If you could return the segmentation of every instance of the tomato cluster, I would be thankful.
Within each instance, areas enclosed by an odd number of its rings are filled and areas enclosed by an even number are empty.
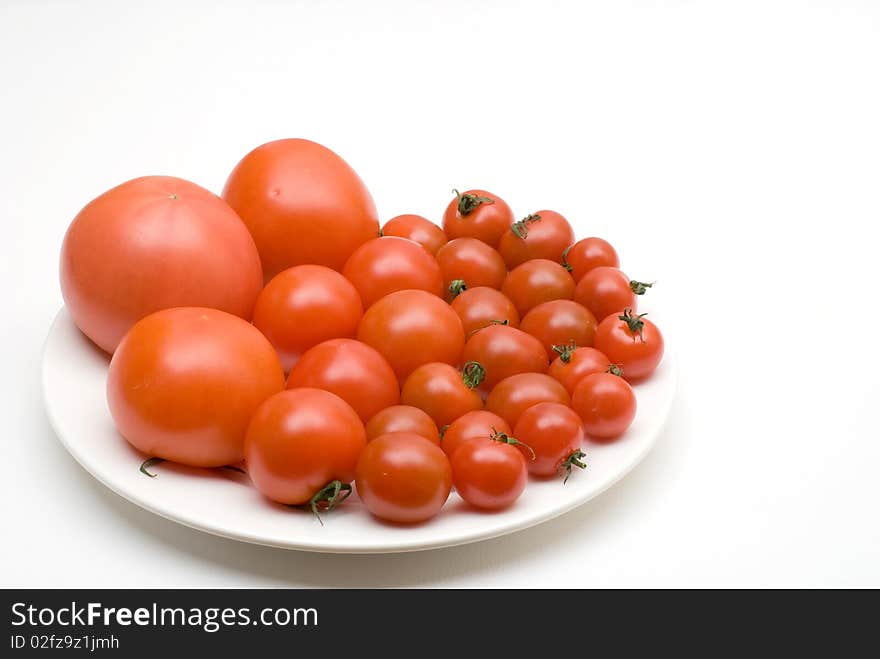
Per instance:
[[[244,466],[255,487],[270,500],[319,512],[335,508],[355,489],[367,509],[381,519],[402,523],[422,522],[439,513],[453,488],[473,507],[494,511],[512,505],[525,490],[529,477],[567,479],[574,468],[585,468],[585,441],[608,442],[623,436],[637,414],[633,382],[649,377],[663,357],[663,337],[650,319],[637,312],[637,300],[652,284],[630,280],[619,268],[618,254],[608,242],[594,236],[577,241],[566,217],[544,209],[517,219],[503,199],[486,190],[457,191],[442,215],[442,227],[416,214],[393,217],[380,229],[373,199],[355,172],[337,154],[311,141],[291,139],[268,143],[247,154],[233,170],[220,198],[192,183],[171,177],[145,177],[124,183],[93,200],[76,216],[65,237],[61,260],[61,289],[74,322],[96,344],[111,355],[107,385],[108,406],[121,436],[146,455],[199,467]]]

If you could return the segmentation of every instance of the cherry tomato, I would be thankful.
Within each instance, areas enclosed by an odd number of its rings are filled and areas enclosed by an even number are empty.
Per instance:
[[[339,270],[357,247],[378,235],[379,226],[375,205],[369,192],[353,169],[334,152],[319,144],[303,139],[284,139],[265,144],[248,153],[236,166],[228,178],[222,195],[249,228],[261,257],[264,277],[268,280],[289,267],[302,264],[320,264]]]
[[[631,424],[636,414],[636,398],[632,388],[622,377],[609,373],[594,373],[585,377],[578,383],[572,396],[572,408],[576,411],[583,421],[586,433],[592,438],[608,440],[616,438],[623,434]]]
[[[524,263],[509,272],[506,278],[501,290],[515,305],[521,317],[533,308],[542,303],[558,299],[573,299],[575,291],[575,284],[570,274],[558,263],[543,259],[535,259]]]
[[[372,417],[365,427],[368,441],[384,434],[400,432],[410,432],[422,436],[436,444],[440,443],[438,427],[428,414],[420,409],[407,405],[394,405],[379,412]]]
[[[592,313],[580,304],[570,300],[553,300],[534,307],[522,318],[521,329],[541,341],[551,358],[555,358],[556,354],[553,350],[554,345],[575,343],[579,346],[591,346],[597,322]]]
[[[182,307],[156,312],[137,322],[122,340],[110,363],[107,382],[107,401],[118,430],[135,448],[149,455],[196,467],[213,467],[233,464],[242,460],[245,432],[254,410],[268,397],[282,390],[284,375],[276,353],[267,339],[251,324],[235,316],[213,309]]]
[[[491,412],[480,410],[466,413],[451,423],[442,436],[440,446],[450,459],[458,449],[466,443],[478,439],[488,439],[496,433],[512,434],[511,427],[503,418]]]
[[[459,238],[450,241],[437,252],[437,261],[443,274],[444,286],[453,298],[465,288],[484,287],[500,289],[507,274],[507,269],[499,253],[488,245],[474,238]]]
[[[562,263],[563,253],[575,240],[574,232],[568,221],[560,214],[553,211],[542,210],[512,224],[509,230],[502,235],[498,248],[508,268],[512,269],[521,264],[534,259],[546,259],[558,263]]]
[[[414,433],[391,433],[373,439],[362,452],[356,468],[356,488],[361,499],[372,514],[384,520],[401,523],[413,523],[425,521],[439,513],[451,490],[451,466],[444,452],[430,441]]]
[[[303,265],[287,269],[274,277],[259,294],[254,310],[253,324],[272,342],[278,352],[284,369],[288,371],[304,352],[317,344],[329,339],[354,337],[363,312],[361,300],[355,287],[339,273],[325,266]]]
[[[404,290],[423,290],[438,296],[444,296],[443,277],[439,265],[432,255],[419,244],[407,239],[390,236],[368,241],[355,250],[344,266],[342,273],[357,289],[365,306],[368,307],[389,293]]]
[[[599,321],[611,314],[621,312],[626,308],[636,309],[637,295],[643,294],[652,284],[631,280],[618,268],[601,266],[590,270],[580,281],[577,285],[574,296],[575,301],[589,309]]]
[[[75,217],[67,231],[61,250],[60,277],[64,301],[77,327],[104,351],[112,354],[124,335],[137,321],[151,313],[166,308],[192,306],[216,308],[249,320],[262,283],[262,274],[257,249],[245,226],[231,208],[214,194],[188,181],[167,176],[148,176],[123,183],[93,200]]]
[[[323,390],[308,388],[299,388],[281,392],[266,400],[256,411],[248,427],[245,445],[245,457],[248,473],[256,488],[269,499],[288,505],[311,503],[316,513],[319,502],[325,502],[331,508],[335,506],[343,488],[335,491],[336,498],[332,497],[334,481],[345,486],[354,479],[355,467],[366,442],[363,425],[354,410],[338,396]]]
[[[579,347],[575,345],[570,344],[554,346],[554,352],[559,356],[551,362],[547,374],[561,383],[571,395],[582,378],[589,374],[607,372],[611,365],[610,361],[602,352],[591,347]]]
[[[427,413],[439,427],[447,425],[467,412],[483,408],[483,402],[476,389],[482,381],[485,374],[481,365],[475,362],[468,362],[461,371],[454,367],[444,363],[428,363],[417,368],[407,377],[402,387],[401,400],[403,404],[416,407]]]
[[[580,281],[590,270],[602,266],[619,268],[619,258],[612,245],[603,239],[595,237],[587,237],[573,244],[563,253],[563,264],[567,266],[576,282]]]
[[[492,288],[484,287],[466,289],[452,301],[451,306],[461,319],[465,335],[469,336],[477,330],[492,324],[505,324],[515,328],[519,326],[520,318],[513,303],[502,293]]]
[[[382,355],[370,346],[352,339],[333,339],[317,345],[307,351],[290,372],[287,382],[287,389],[310,387],[328,391],[340,397],[353,408],[364,423],[380,411],[399,402],[399,387],[394,371]]]
[[[664,351],[664,341],[661,333],[657,326],[645,317],[645,314],[634,315],[631,309],[626,309],[623,313],[606,317],[597,328],[594,340],[594,346],[605,354],[614,363],[622,368],[624,377],[631,381],[646,378],[654,371],[662,359]]]
[[[493,388],[486,401],[486,409],[504,418],[511,427],[515,427],[520,416],[527,409],[540,402],[553,402],[570,405],[570,397],[563,385],[548,375],[541,373],[520,373],[506,378],[500,382]]]
[[[468,339],[461,356],[465,362],[476,361],[484,367],[486,374],[481,388],[487,391],[492,389],[498,382],[512,375],[529,372],[541,373],[546,372],[549,364],[547,354],[540,342],[530,335],[518,329],[502,325],[494,325],[478,330]]]
[[[393,293],[382,298],[366,311],[361,321],[358,331],[359,340],[377,349],[389,362],[401,381],[420,365],[432,362],[441,362],[454,365],[459,364],[464,342],[464,332],[457,314],[441,299],[424,291],[408,290]]]
[[[537,476],[551,476],[564,473],[566,481],[573,467],[586,468],[581,459],[585,456],[581,448],[584,437],[584,432],[581,418],[569,407],[560,403],[546,402],[536,404],[525,411],[520,417],[514,429],[514,435],[518,441],[530,447],[534,453],[534,460],[527,463],[529,472]]]
[[[469,237],[478,239],[492,247],[497,247],[502,235],[509,230],[514,218],[512,211],[502,199],[484,190],[470,190],[463,193],[456,192],[456,198],[451,201],[444,212],[443,223],[444,232],[450,240],[463,237]]]
[[[510,444],[492,439],[481,439],[464,444],[451,458],[452,476],[454,486],[461,498],[471,505],[482,509],[493,510],[503,509],[511,505],[519,498],[526,486],[528,474],[526,459],[521,451]]]
[[[382,226],[381,234],[385,236],[395,236],[408,239],[420,243],[430,254],[435,255],[440,248],[447,243],[447,237],[441,228],[423,216],[412,214],[403,214],[390,219]]]

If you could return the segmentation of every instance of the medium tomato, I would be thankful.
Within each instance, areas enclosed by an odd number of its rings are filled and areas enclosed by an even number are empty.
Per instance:
[[[572,396],[572,407],[582,419],[587,435],[593,438],[607,440],[616,438],[623,434],[631,424],[636,414],[636,398],[632,388],[622,377],[609,373],[594,373],[585,377],[578,383]]]
[[[509,272],[501,289],[504,294],[513,302],[521,316],[525,315],[528,311],[542,303],[558,299],[573,299],[575,291],[575,284],[570,274],[558,263],[544,259],[535,259],[518,266]]]
[[[269,341],[252,325],[235,316],[214,309],[182,307],[155,312],[136,323],[122,340],[110,363],[107,382],[107,400],[111,414],[121,435],[143,453],[191,466],[212,467],[234,464],[242,459],[245,432],[254,410],[267,398],[283,389],[283,372],[277,356]]]
[[[103,350],[112,354],[125,333],[138,321],[149,314],[165,308],[193,306],[216,308],[249,320],[262,283],[262,274],[257,249],[244,224],[229,205],[215,195],[193,183],[173,177],[149,176],[128,181],[100,195],[81,210],[68,229],[61,249],[60,276],[63,299],[77,327]]]
[[[504,324],[515,328],[519,326],[520,317],[513,303],[501,292],[489,287],[478,287],[465,289],[451,302],[451,306],[461,319],[465,335],[469,336],[477,330],[492,324]]]
[[[354,286],[339,273],[325,266],[303,265],[287,269],[274,277],[259,294],[254,310],[253,323],[270,341],[278,352],[284,369],[288,371],[305,351],[323,341],[335,338],[346,338],[355,336],[363,311],[360,297]]]
[[[475,238],[493,247],[497,247],[502,235],[509,230],[514,218],[512,211],[500,197],[484,190],[470,190],[463,193],[456,191],[456,198],[451,201],[444,212],[443,221],[444,232],[450,240],[463,237]]]
[[[372,440],[381,435],[395,432],[410,432],[422,436],[436,444],[440,442],[438,427],[430,416],[419,408],[408,405],[394,405],[378,412],[369,421],[365,427],[368,441]]]
[[[511,434],[511,427],[503,418],[489,411],[481,410],[466,413],[451,423],[442,436],[440,446],[450,459],[460,447],[473,440],[480,439],[488,439],[496,433]]]
[[[476,361],[485,368],[485,378],[481,387],[488,391],[502,380],[512,375],[531,372],[542,373],[546,371],[549,365],[547,353],[539,341],[530,335],[518,329],[502,325],[492,325],[479,330],[468,339],[462,354],[462,359],[466,362]]]
[[[423,216],[412,214],[403,214],[392,218],[386,222],[381,231],[382,236],[395,236],[408,239],[419,243],[434,256],[440,248],[447,243],[447,237],[441,228]]]
[[[613,246],[603,239],[595,237],[589,237],[581,240],[568,247],[563,254],[563,264],[571,273],[577,283],[591,270],[601,266],[619,268],[619,258]]]
[[[607,372],[611,365],[610,361],[602,352],[591,347],[577,347],[576,344],[557,345],[552,349],[559,356],[552,361],[546,373],[562,384],[571,396],[577,384],[588,374]]]
[[[307,387],[321,389],[337,395],[353,408],[364,423],[381,410],[399,402],[399,387],[394,371],[382,355],[370,346],[352,339],[333,339],[319,344],[305,352],[289,374],[287,382],[287,389]]]
[[[614,267],[599,266],[591,270],[578,282],[574,296],[575,301],[589,309],[599,321],[611,314],[622,312],[625,308],[636,309],[637,295],[642,295],[652,284],[631,280],[621,271]]]
[[[529,472],[538,476],[551,476],[564,473],[567,481],[573,467],[586,468],[585,463],[581,460],[585,455],[581,449],[584,433],[581,417],[568,406],[551,402],[537,403],[525,411],[520,417],[514,429],[514,436],[522,443],[531,448],[535,458],[527,464]]]
[[[389,362],[401,381],[420,365],[432,362],[441,362],[454,365],[459,364],[464,342],[464,332],[458,315],[441,299],[424,291],[409,290],[392,293],[379,300],[365,312],[358,329],[358,339],[379,351]]]
[[[443,277],[439,265],[432,255],[419,244],[407,239],[390,236],[368,241],[355,250],[343,268],[342,273],[357,289],[365,306],[368,307],[384,296],[396,291],[407,290],[423,290],[438,296],[444,296]]]
[[[634,315],[631,309],[626,309],[619,315],[612,315],[605,318],[597,328],[593,345],[605,354],[614,363],[622,368],[624,377],[628,380],[639,380],[651,375],[662,359],[664,351],[664,342],[661,332],[653,322],[644,318],[645,314]]]
[[[506,378],[500,382],[493,388],[486,401],[486,409],[504,418],[511,427],[515,427],[520,416],[527,409],[540,402],[553,402],[569,405],[570,397],[563,385],[553,378],[543,373],[520,373]]]
[[[564,251],[575,241],[574,233],[568,221],[560,214],[553,211],[542,210],[512,224],[509,230],[502,235],[498,248],[508,268],[512,269],[527,261],[535,259],[545,259],[561,263]]]
[[[451,461],[453,485],[463,500],[476,507],[489,510],[499,510],[510,506],[519,498],[526,486],[528,474],[526,459],[521,451],[509,442],[508,435],[498,434],[491,439],[482,439],[466,443],[452,456]]]
[[[338,396],[323,390],[308,388],[300,388],[281,392],[266,400],[256,411],[248,427],[245,445],[245,457],[248,473],[256,488],[269,499],[288,505],[310,504],[316,514],[321,503],[332,509],[339,502],[342,491],[350,492],[350,483],[354,478],[356,464],[366,442],[363,426],[354,410]]]
[[[222,195],[248,227],[261,257],[264,275],[267,280],[289,267],[302,264],[320,264],[339,270],[357,247],[378,235],[379,226],[375,205],[369,192],[353,169],[334,152],[319,144],[303,139],[282,139],[265,144],[248,153],[234,168],[225,185]]]
[[[401,523],[413,523],[425,521],[439,513],[451,490],[451,467],[445,454],[439,447],[423,437],[413,433],[390,433],[373,439],[362,452],[356,468],[356,488],[361,499],[372,514],[384,520]]]
[[[465,288],[484,287],[500,289],[507,274],[507,269],[499,253],[488,245],[474,238],[459,238],[450,241],[437,252],[436,258],[442,272],[445,288],[453,298]]]
[[[476,390],[486,374],[483,368],[478,362],[467,362],[461,371],[446,363],[429,363],[416,368],[406,379],[401,390],[401,403],[419,408],[428,414],[438,426],[447,425],[467,412],[483,408],[483,401]]]
[[[521,329],[541,341],[551,358],[555,358],[554,345],[575,343],[579,346],[592,346],[597,321],[591,312],[581,305],[571,300],[553,300],[534,307],[522,318]]]

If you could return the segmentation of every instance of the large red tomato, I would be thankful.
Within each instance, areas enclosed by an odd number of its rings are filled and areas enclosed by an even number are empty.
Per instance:
[[[354,170],[334,152],[319,144],[303,139],[284,139],[265,144],[248,153],[232,171],[223,191],[223,198],[236,210],[250,230],[259,251],[266,280],[292,265],[319,264],[339,270],[356,248],[368,240],[378,236],[379,228],[377,213],[372,197]]]
[[[259,257],[253,241],[239,217],[222,199],[195,184],[174,177],[150,176],[128,181],[106,192],[91,202],[75,217],[66,234],[61,252],[60,274],[63,297],[76,325],[103,350],[112,353],[125,333],[139,320],[152,312],[171,307],[196,306],[215,308],[249,319],[262,282]]]

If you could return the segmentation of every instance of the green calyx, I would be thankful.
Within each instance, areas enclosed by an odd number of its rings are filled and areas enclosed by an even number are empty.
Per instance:
[[[528,445],[519,441],[506,433],[497,431],[493,426],[492,429],[492,433],[490,436],[490,440],[514,446],[521,446],[528,450],[531,456],[530,460],[534,461],[536,457],[534,450]]]
[[[559,359],[564,363],[569,363],[573,353],[577,348],[576,344],[573,340],[567,344],[556,344],[552,346],[552,350],[559,355]]]
[[[631,280],[629,283],[630,289],[637,295],[643,295],[646,293],[647,289],[653,287],[655,282],[648,283]]]
[[[453,191],[456,195],[457,199],[457,208],[459,213],[463,216],[467,216],[482,204],[494,204],[494,199],[487,197],[481,196],[471,193],[461,193],[454,188]]]
[[[622,377],[624,372],[621,366],[617,364],[611,363],[606,371],[606,372],[619,377]]]
[[[475,389],[482,383],[486,375],[486,370],[479,362],[473,361],[468,361],[462,368],[462,379],[465,385],[470,389]]]
[[[320,515],[321,512],[327,513],[333,510],[346,499],[350,496],[352,489],[352,485],[336,480],[330,482],[314,494],[307,504],[308,507],[323,526],[323,521]]]
[[[450,300],[454,299],[464,291],[468,288],[464,279],[455,279],[449,284],[448,289],[450,296]]]
[[[633,309],[627,308],[618,318],[626,323],[633,337],[633,341],[635,341],[636,334],[643,343],[644,339],[642,333],[644,325],[644,321],[640,320],[648,313],[644,313],[637,315],[633,315],[632,310]]]
[[[587,456],[584,452],[578,449],[573,452],[559,465],[559,473],[565,472],[565,477],[563,482],[565,485],[571,474],[573,466],[584,470],[588,465],[581,459]]]
[[[540,214],[535,213],[527,216],[521,220],[514,222],[511,226],[511,231],[521,239],[526,239],[528,235],[528,225],[540,221],[541,217]]]
[[[565,249],[562,254],[562,264],[566,271],[571,272],[573,271],[573,267],[571,265],[567,260],[567,256],[569,252],[573,245],[571,245]]]

